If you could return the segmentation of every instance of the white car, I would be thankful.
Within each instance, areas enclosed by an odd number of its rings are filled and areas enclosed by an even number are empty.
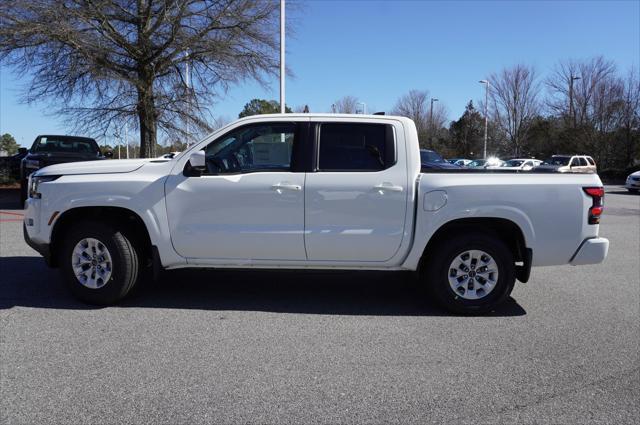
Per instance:
[[[491,166],[487,167],[488,169],[511,170],[518,170],[527,171],[533,169],[533,168],[542,164],[542,160],[532,159],[510,159],[497,166]]]
[[[507,299],[517,280],[527,282],[532,266],[595,264],[605,260],[609,241],[598,236],[600,216],[603,210],[603,186],[597,174],[532,174],[515,172],[507,179],[475,169],[440,169],[422,173],[417,129],[409,118],[389,116],[306,114],[259,115],[243,118],[216,131],[171,161],[145,160],[118,160],[54,165],[39,170],[31,176],[23,229],[27,243],[43,255],[51,267],[60,267],[71,292],[87,303],[112,304],[125,297],[144,275],[154,275],[163,269],[188,268],[330,269],[416,272],[442,305],[454,312],[470,313],[488,312]]]
[[[469,159],[459,159],[452,164],[457,165],[462,167],[465,167],[471,163],[473,161]]]
[[[486,159],[479,159],[473,160],[465,165],[471,169],[487,169],[493,167],[499,167],[505,162],[496,157],[490,157]]]
[[[628,176],[626,180],[625,186],[628,190],[630,192],[636,192],[640,191],[640,171],[636,171]]]
[[[595,162],[591,156],[581,155],[553,155],[553,156],[544,161],[542,164],[536,167],[536,171],[543,171],[565,173],[595,173],[597,169]]]

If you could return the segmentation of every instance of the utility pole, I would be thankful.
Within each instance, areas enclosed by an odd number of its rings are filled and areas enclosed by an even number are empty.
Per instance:
[[[185,82],[187,94],[188,111],[188,115],[190,116],[191,110],[191,91],[190,84],[191,86],[190,78],[189,55],[188,49],[185,53]],[[191,137],[189,125],[189,118],[186,118],[186,126],[185,131],[187,135],[186,143],[187,147],[191,145]]]
[[[430,126],[429,136],[430,148],[433,149],[433,133],[434,129],[433,120],[433,103],[438,101],[439,99],[435,98],[431,98],[430,103],[430,109],[429,128]]]
[[[280,0],[280,113],[285,113],[285,0]]]
[[[126,158],[129,159],[129,151],[128,134],[128,130],[127,128],[128,124],[125,120],[124,133],[124,139],[126,146]]]
[[[485,88],[485,93],[484,116],[485,120],[484,137],[484,145],[483,158],[486,159],[487,157],[487,150],[488,128],[488,96],[489,88],[490,84],[488,80],[480,80],[479,82],[486,85]]]
[[[576,125],[576,118],[574,109],[573,104],[573,84],[574,80],[578,80],[582,78],[580,77],[570,75],[569,92],[569,116],[570,118],[573,122],[573,126],[575,129]]]

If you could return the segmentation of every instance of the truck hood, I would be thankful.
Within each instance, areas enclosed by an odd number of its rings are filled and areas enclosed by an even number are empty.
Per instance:
[[[34,174],[38,176],[67,175],[98,174],[125,173],[134,171],[140,168],[147,163],[151,161],[158,162],[165,162],[167,161],[156,159],[130,159],[126,160],[113,160],[95,161],[73,162],[69,163],[52,165],[39,170]]]

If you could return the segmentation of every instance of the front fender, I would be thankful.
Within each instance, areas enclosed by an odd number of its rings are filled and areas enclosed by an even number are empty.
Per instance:
[[[128,174],[64,176],[45,188],[46,184],[42,184],[42,210],[44,214],[41,225],[49,227],[49,241],[51,231],[56,222],[67,212],[77,208],[92,207],[110,207],[126,209],[138,215],[146,227],[151,243],[157,247],[163,266],[168,266],[185,263],[185,259],[177,254],[173,249],[170,240],[165,204],[164,185],[165,176],[157,177],[143,174],[127,173]],[[49,225],[46,221],[55,211],[59,212],[56,220]]]

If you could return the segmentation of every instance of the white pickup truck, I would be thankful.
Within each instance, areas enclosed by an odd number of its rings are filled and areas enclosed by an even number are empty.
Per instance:
[[[142,277],[154,275],[162,270],[191,267],[222,268],[344,269],[417,272],[443,306],[457,313],[481,313],[492,309],[510,295],[516,279],[526,283],[532,266],[597,264],[605,259],[609,240],[597,236],[605,191],[597,174],[501,173],[470,170],[436,170],[422,174],[416,125],[403,117],[319,114],[254,115],[227,125],[171,160],[116,160],[54,165],[31,174],[24,228],[26,242],[44,256],[50,266],[59,266],[72,292],[87,303],[112,304],[123,298]]]

